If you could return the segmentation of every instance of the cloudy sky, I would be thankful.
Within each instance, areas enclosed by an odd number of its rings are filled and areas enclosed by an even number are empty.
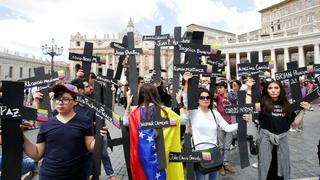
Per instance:
[[[50,58],[43,55],[41,51],[41,45],[50,43],[52,37],[55,38],[57,44],[65,47],[64,55],[55,59],[63,59],[67,57],[70,37],[78,32],[85,34],[89,37],[96,35],[102,38],[104,34],[122,32],[126,26],[131,16],[137,28],[142,34],[153,34],[155,25],[162,25],[163,29],[163,33],[173,33],[174,26],[180,26],[185,27],[192,23],[211,27],[235,33],[242,33],[260,28],[260,15],[257,11],[276,3],[281,2],[281,0],[178,0],[83,0],[0,0],[0,49],[6,48],[12,51],[18,51],[22,54],[27,53],[39,57]]]

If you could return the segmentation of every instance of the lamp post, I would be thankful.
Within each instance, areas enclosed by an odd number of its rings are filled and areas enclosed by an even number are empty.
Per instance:
[[[51,47],[46,44],[44,45],[42,45],[42,51],[44,55],[50,55],[51,57],[51,74],[55,73],[54,72],[54,64],[53,62],[54,56],[58,56],[62,55],[63,50],[63,46],[59,47],[58,48],[57,44],[54,44],[54,38],[52,38],[52,43]]]

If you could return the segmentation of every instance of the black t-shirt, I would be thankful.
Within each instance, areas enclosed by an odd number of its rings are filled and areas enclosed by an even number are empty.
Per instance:
[[[92,124],[91,120],[83,114],[79,114],[77,113],[70,121],[64,124],[57,119],[56,116],[49,118],[49,121],[41,124],[40,131],[37,138],[37,143],[45,142],[45,152],[43,157],[43,161],[42,165],[40,169],[40,179],[76,179],[81,179],[76,177],[81,177],[84,172],[85,157],[87,150],[85,144],[85,136],[93,136]]]
[[[260,113],[259,118],[261,128],[265,129],[273,133],[278,135],[279,134],[286,132],[290,129],[290,126],[294,120],[296,116],[297,115],[293,112],[290,112],[291,115],[290,116],[286,116],[285,112],[283,110],[281,105],[275,104],[273,107],[273,108],[272,112],[264,114],[263,112]]]

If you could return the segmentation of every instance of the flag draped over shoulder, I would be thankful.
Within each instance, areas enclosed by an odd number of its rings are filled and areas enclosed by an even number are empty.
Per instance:
[[[163,131],[165,143],[165,151],[167,164],[167,168],[164,170],[159,170],[158,167],[156,148],[155,135],[152,129],[145,130],[141,130],[139,123],[141,119],[145,119],[145,111],[143,106],[134,110],[130,115],[129,119],[130,141],[130,166],[133,180],[167,180],[165,179],[184,180],[183,168],[182,163],[169,163],[169,152],[181,152],[180,135],[180,117],[169,108],[164,108],[168,115],[168,119],[172,121],[176,121],[176,126],[165,128],[163,128]],[[153,114],[153,109],[154,108],[150,107],[151,121]],[[164,118],[166,113],[161,112],[161,116]]]

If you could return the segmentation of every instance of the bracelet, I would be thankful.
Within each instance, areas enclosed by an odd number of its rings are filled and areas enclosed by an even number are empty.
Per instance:
[[[177,105],[179,109],[184,108],[184,107],[183,103],[178,103],[178,105]]]

